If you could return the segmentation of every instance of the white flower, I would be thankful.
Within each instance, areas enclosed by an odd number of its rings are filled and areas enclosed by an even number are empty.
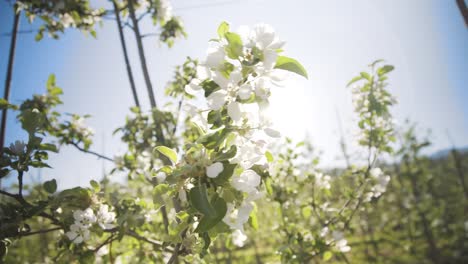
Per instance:
[[[236,145],[238,145],[238,147],[237,152],[235,158],[231,159],[231,163],[238,163],[242,168],[247,169],[251,168],[254,165],[259,162],[264,158],[264,154],[261,149],[261,147],[256,145],[253,142],[247,141]]]
[[[205,62],[206,66],[210,67],[211,68],[216,68],[216,69],[224,62],[226,55],[224,48],[222,45],[216,45],[212,47],[211,47],[207,50],[207,54]]]
[[[317,187],[321,189],[325,189],[329,190],[331,186],[330,183],[331,177],[327,175],[323,175],[323,173],[316,173],[315,176],[315,183]]]
[[[260,184],[261,180],[261,178],[255,171],[251,170],[246,170],[237,176],[233,176],[232,179],[232,186],[237,190],[249,193],[255,190],[258,185]]]
[[[85,119],[82,117],[77,117],[79,118],[74,118],[71,123],[72,125],[78,133],[82,134],[85,138],[94,134],[94,130],[86,125],[85,123]]]
[[[159,0],[159,3],[157,11],[158,15],[158,18],[163,21],[165,21],[165,22],[170,20],[172,16],[172,7],[169,1],[167,0]]]
[[[14,143],[10,144],[10,149],[14,154],[18,155],[18,156],[23,154],[25,150],[26,144],[22,141],[16,140]]]
[[[115,155],[114,157],[114,161],[116,168],[120,169],[124,168],[125,165],[124,158],[122,155]]]
[[[255,43],[257,47],[263,50],[270,49],[274,50],[282,48],[284,46],[285,42],[279,40],[272,26],[271,26],[267,24],[261,23],[256,25],[255,24],[253,31],[252,40],[256,42]]]
[[[101,204],[99,208],[97,214],[97,221],[99,225],[100,225],[102,229],[110,229],[116,226],[113,224],[115,221],[116,214],[113,212],[109,211],[109,206],[105,204]]]
[[[151,166],[151,155],[149,152],[145,151],[144,151],[141,153],[142,154],[137,156],[137,169],[141,172],[148,171]]]
[[[239,88],[238,95],[242,100],[246,100],[250,98],[253,92],[252,86],[247,84],[244,84]]]
[[[78,210],[74,211],[73,215],[75,220],[75,224],[79,225],[79,226],[87,228],[91,226],[91,225],[97,221],[96,217],[94,214],[93,210],[90,208],[88,208],[83,211],[84,210]]]
[[[238,247],[243,247],[247,239],[247,236],[241,231],[243,230],[236,229],[232,234],[232,240],[233,244],[237,246]]]
[[[329,230],[329,228],[327,227],[323,227],[322,230],[321,230],[319,235],[321,236],[319,237],[324,237],[328,234]]]
[[[198,79],[193,79],[189,84],[185,86],[185,92],[191,95],[196,95],[200,90],[201,92],[202,88],[200,85],[201,81]]]
[[[64,27],[64,28],[73,27],[75,26],[75,22],[72,16],[67,13],[63,13],[65,14],[59,14],[59,18],[61,23]]]
[[[220,162],[216,162],[216,163],[209,165],[206,169],[206,175],[210,178],[215,178],[222,172],[224,168],[222,163]]]
[[[211,110],[218,110],[226,103],[228,94],[227,93],[225,90],[219,90],[217,91],[212,93],[207,97],[207,101],[208,105]]]
[[[161,171],[160,171],[155,175],[157,176],[155,176],[158,181],[159,183],[160,181],[160,183],[165,181],[167,176],[167,174],[165,172]]]
[[[88,240],[90,236],[90,231],[85,227],[81,226],[77,224],[72,224],[70,227],[70,231],[66,232],[66,235],[73,243],[78,244],[82,243],[84,241]]]
[[[384,174],[382,170],[379,168],[374,168],[370,170],[370,175],[376,182],[376,183],[371,189],[372,195],[377,198],[383,194],[386,190],[388,184],[390,180],[390,176]]]
[[[349,252],[351,248],[351,247],[347,245],[347,241],[344,237],[344,235],[342,232],[338,231],[333,231],[332,234],[333,239],[335,242],[335,247],[341,252]]]
[[[153,209],[152,209],[148,211],[144,214],[145,222],[151,222],[153,217],[156,213],[157,211]]]
[[[248,220],[250,216],[250,214],[253,209],[253,205],[250,203],[245,203],[238,208],[235,208],[233,204],[229,203],[227,205],[227,212],[223,220],[231,229],[236,230],[236,229],[243,230],[243,226]]]

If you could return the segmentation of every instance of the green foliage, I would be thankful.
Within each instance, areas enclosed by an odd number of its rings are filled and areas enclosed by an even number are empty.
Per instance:
[[[307,73],[305,69],[297,60],[284,56],[278,56],[276,63],[275,68],[289,71],[300,75],[308,79],[308,77]]]

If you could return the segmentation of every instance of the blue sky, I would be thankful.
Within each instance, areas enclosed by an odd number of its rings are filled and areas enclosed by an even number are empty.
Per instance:
[[[339,156],[339,136],[336,112],[341,116],[347,141],[352,145],[355,128],[349,91],[345,87],[347,82],[374,60],[382,58],[397,67],[391,75],[389,89],[397,96],[399,103],[394,110],[394,115],[401,124],[407,117],[420,125],[421,131],[432,129],[433,151],[451,146],[445,134],[448,129],[458,147],[468,145],[468,48],[468,33],[455,1],[400,0],[388,1],[360,0],[356,1],[264,0],[237,1],[207,0],[194,1],[173,0],[174,13],[183,19],[189,38],[178,41],[171,50],[158,43],[156,39],[144,39],[150,71],[158,102],[163,102],[163,87],[171,79],[174,66],[182,63],[186,56],[202,58],[206,52],[207,41],[215,35],[218,24],[225,19],[234,27],[262,22],[272,24],[282,39],[287,41],[286,54],[301,61],[309,73],[309,80],[293,78],[289,87],[274,92],[272,103],[275,121],[285,135],[300,140],[307,135],[317,147],[324,152],[323,161],[324,167],[343,163]],[[98,29],[98,40],[88,37],[75,30],[68,30],[59,41],[46,38],[39,43],[35,42],[33,34],[21,34],[18,39],[17,54],[10,101],[18,103],[36,93],[43,93],[48,75],[55,72],[58,85],[64,89],[64,105],[58,109],[65,112],[93,115],[88,124],[96,130],[94,150],[110,156],[125,149],[111,132],[123,123],[132,101],[116,27],[113,21],[105,21],[104,26]],[[50,161],[55,170],[42,170],[43,179],[57,178],[61,188],[87,184],[90,179],[100,179],[103,166],[108,170],[111,166],[68,147],[62,147],[60,155],[52,155]],[[127,30],[126,34],[140,97],[145,109],[148,109],[148,101],[131,32]],[[0,4],[0,33],[10,31],[14,15],[3,0]],[[2,78],[2,94],[10,37],[0,36],[0,71]],[[7,143],[23,136],[10,112],[8,123]],[[23,18],[20,29],[38,28],[37,24],[30,25]],[[143,32],[154,32],[150,22],[142,24]],[[106,0],[93,1],[94,5],[109,5]]]

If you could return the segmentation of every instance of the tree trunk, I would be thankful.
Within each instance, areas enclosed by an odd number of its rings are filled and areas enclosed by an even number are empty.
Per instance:
[[[151,106],[151,108],[156,108],[156,103],[153,89],[152,84],[150,79],[143,46],[141,34],[139,28],[138,21],[135,14],[134,4],[133,0],[129,0],[128,2],[129,14],[132,21],[133,26],[133,30],[135,34],[135,39],[136,39],[139,56],[144,77],[147,88]]]
[[[19,24],[20,16],[20,12],[17,12],[14,17],[14,20],[10,48],[8,64],[4,90],[4,95],[3,99],[8,101],[11,87],[11,83],[13,71],[14,60],[16,47],[16,43]],[[6,129],[7,113],[7,109],[2,110],[2,121],[0,131],[0,151],[2,154],[5,142]]]
[[[140,105],[136,89],[132,71],[131,66],[129,62],[128,54],[125,39],[125,37],[122,29],[122,25],[119,12],[120,12],[117,5],[116,1],[114,0],[113,2],[117,23],[120,40],[122,47],[127,72],[132,92],[136,107],[140,107]]]

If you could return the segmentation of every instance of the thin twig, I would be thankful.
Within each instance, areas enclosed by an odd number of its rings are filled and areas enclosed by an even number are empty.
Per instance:
[[[114,162],[114,160],[113,159],[98,153],[90,150],[85,149],[81,147],[76,143],[74,142],[69,143],[74,146],[79,150],[85,153],[87,153],[98,157],[104,159],[108,161]]]
[[[23,237],[25,236],[29,236],[38,234],[42,234],[55,231],[61,230],[64,228],[60,227],[55,227],[57,228],[53,228],[41,230],[30,232],[21,233],[18,235]]]
[[[158,33],[149,33],[141,35],[141,38],[143,38],[155,36],[160,36],[160,34]]]
[[[102,247],[112,242],[112,241],[117,239],[117,237],[115,237],[112,233],[107,239],[93,250],[95,252],[99,251]]]

